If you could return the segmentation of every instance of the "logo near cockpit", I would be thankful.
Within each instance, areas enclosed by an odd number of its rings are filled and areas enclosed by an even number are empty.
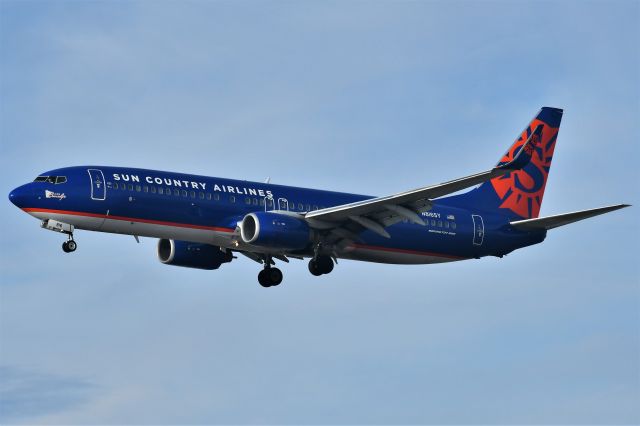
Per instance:
[[[62,200],[66,198],[66,196],[64,193],[60,193],[54,192],[47,190],[45,190],[45,198],[52,198]]]

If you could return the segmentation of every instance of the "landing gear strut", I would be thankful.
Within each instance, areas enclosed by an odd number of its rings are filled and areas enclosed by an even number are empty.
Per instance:
[[[279,285],[282,281],[283,275],[280,269],[271,266],[271,256],[267,256],[264,263],[265,267],[258,275],[258,280],[261,286],[265,287],[270,287]]]
[[[311,259],[308,266],[310,271],[312,275],[317,276],[330,273],[334,269],[334,264],[333,260],[330,256],[324,255],[320,255],[322,256],[317,256]]]

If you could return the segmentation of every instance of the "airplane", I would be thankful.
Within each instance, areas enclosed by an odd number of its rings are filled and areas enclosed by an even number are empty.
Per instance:
[[[258,280],[263,287],[279,286],[284,276],[274,260],[288,263],[290,259],[309,259],[308,269],[315,276],[331,273],[339,259],[395,264],[428,264],[506,255],[517,249],[540,243],[545,239],[548,230],[629,206],[620,204],[543,217],[539,214],[563,113],[563,109],[543,107],[517,138],[495,167],[473,175],[388,196],[378,197],[144,169],[106,166],[81,166],[61,168],[46,172],[9,193],[10,201],[25,212],[40,220],[42,228],[67,234],[62,250],[68,254],[78,247],[73,235],[76,229],[120,234],[158,238],[157,255],[163,264],[210,270],[217,269],[241,254],[261,264]]]

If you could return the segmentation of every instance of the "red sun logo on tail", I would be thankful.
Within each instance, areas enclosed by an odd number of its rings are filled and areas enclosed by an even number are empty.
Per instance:
[[[531,162],[521,170],[513,171],[501,177],[490,180],[491,184],[501,200],[500,207],[508,209],[523,218],[533,218],[538,216],[555,146],[558,128],[552,128],[540,120],[534,119],[522,133],[513,145],[500,161],[500,165],[512,160],[527,140],[531,137],[531,143],[525,148],[531,156]]]

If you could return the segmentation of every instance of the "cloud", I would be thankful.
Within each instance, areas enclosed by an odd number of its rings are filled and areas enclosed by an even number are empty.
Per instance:
[[[38,371],[31,371],[20,368],[5,365],[0,367],[0,422],[7,424],[45,415],[50,415],[72,409],[76,409],[89,401],[95,396],[99,389],[96,385],[88,381],[74,377],[45,373]]]

